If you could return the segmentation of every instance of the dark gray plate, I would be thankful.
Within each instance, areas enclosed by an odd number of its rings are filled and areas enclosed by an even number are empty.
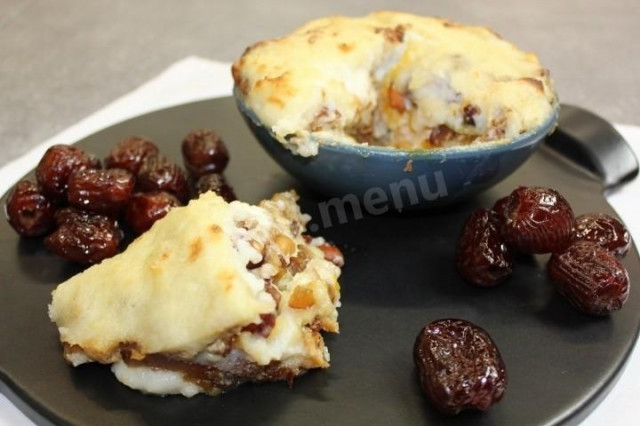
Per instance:
[[[234,424],[379,425],[400,424],[521,425],[575,423],[597,404],[618,376],[631,349],[640,324],[640,299],[633,290],[625,308],[609,318],[597,319],[581,315],[554,293],[545,271],[546,256],[520,258],[511,281],[495,289],[478,289],[465,284],[454,271],[454,247],[462,225],[470,211],[480,206],[488,206],[520,184],[551,186],[565,194],[577,213],[596,211],[614,214],[602,196],[602,184],[543,146],[524,166],[502,184],[469,201],[440,210],[355,218],[351,214],[343,225],[333,216],[332,227],[318,221],[318,198],[301,190],[303,209],[312,214],[321,234],[340,245],[348,259],[342,275],[343,305],[340,311],[341,335],[327,337],[333,363],[329,370],[312,372],[298,379],[291,390],[284,383],[248,384],[217,398],[202,396],[191,398],[146,396],[120,385],[105,366],[87,365],[74,369],[63,363],[57,332],[46,316],[52,288],[80,270],[48,254],[39,241],[21,240],[5,222],[0,220],[0,389],[38,423],[109,425],[150,424],[159,425]],[[503,401],[484,414],[467,412],[452,418],[441,417],[423,401],[416,379],[411,355],[414,338],[423,325],[441,317],[461,317],[484,327],[498,344],[507,365],[510,383]],[[116,141],[131,134],[144,134],[159,142],[164,153],[178,160],[180,140],[191,129],[211,126],[223,135],[233,155],[227,175],[242,200],[255,202],[277,191],[298,186],[259,148],[246,127],[230,98],[196,103],[160,111],[116,125],[81,141],[80,146],[103,156]],[[640,266],[635,248],[624,261],[633,282],[640,278]]]

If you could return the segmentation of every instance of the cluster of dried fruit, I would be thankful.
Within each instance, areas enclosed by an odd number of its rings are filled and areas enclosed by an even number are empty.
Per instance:
[[[183,159],[188,175],[176,164],[161,154],[156,144],[146,138],[134,136],[123,140],[114,147],[104,162],[104,170],[97,158],[74,146],[56,145],[47,150],[35,170],[37,184],[28,180],[18,182],[7,199],[5,212],[9,223],[22,237],[45,237],[45,245],[52,252],[69,260],[83,264],[94,264],[117,253],[124,234],[119,224],[121,219],[136,235],[148,230],[155,221],[165,216],[170,208],[186,203],[189,198],[212,189],[228,201],[235,199],[235,195],[222,174],[229,161],[228,151],[220,137],[211,130],[196,130],[188,134],[182,144]]]
[[[512,274],[514,250],[524,253],[553,253],[547,265],[549,274],[559,293],[564,296],[580,311],[594,315],[605,315],[622,307],[629,295],[629,280],[627,272],[618,258],[627,254],[631,243],[629,234],[622,223],[609,215],[597,213],[585,214],[576,218],[570,205],[563,196],[553,189],[538,187],[519,187],[508,196],[497,201],[492,210],[480,209],[473,212],[465,225],[457,247],[456,266],[462,277],[472,284],[480,286],[493,286],[506,280]]]
[[[506,280],[512,274],[514,251],[525,253],[553,253],[547,265],[549,273],[559,293],[567,298],[580,311],[595,315],[605,315],[622,307],[629,295],[629,276],[618,258],[627,254],[631,243],[629,234],[622,223],[607,214],[586,214],[576,218],[570,205],[563,196],[553,189],[537,187],[519,187],[508,196],[497,201],[491,210],[478,209],[468,218],[457,246],[456,265],[461,276],[472,284],[483,287],[494,286]],[[464,409],[486,410],[501,399],[507,384],[506,368],[495,343],[483,329],[461,319],[443,319],[431,323],[424,327],[416,338],[413,354],[421,386],[426,397],[438,410],[446,414],[455,414]]]

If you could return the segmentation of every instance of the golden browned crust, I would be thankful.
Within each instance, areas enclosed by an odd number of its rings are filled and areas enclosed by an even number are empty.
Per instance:
[[[49,310],[50,317],[58,326],[66,360],[74,365],[90,362],[113,363],[123,360],[144,364],[158,354],[171,359],[190,362],[199,357],[209,358],[224,356],[218,349],[222,346],[226,354],[234,350],[247,365],[272,366],[282,362],[292,371],[328,367],[328,356],[319,330],[338,332],[337,309],[339,302],[339,268],[325,258],[322,250],[312,245],[303,235],[308,217],[300,212],[295,192],[280,193],[254,207],[237,201],[229,204],[213,193],[205,194],[185,207],[173,209],[122,253],[90,268],[56,287]],[[296,294],[305,294],[304,304],[300,304]],[[247,379],[231,372],[229,377],[239,380]],[[270,371],[271,367],[253,371]],[[210,387],[220,387],[211,382]]]
[[[335,16],[312,21],[285,37],[259,42],[249,48],[232,66],[234,81],[242,100],[287,148],[303,156],[316,155],[319,143],[362,143],[404,148],[424,148],[488,142],[505,142],[537,127],[551,117],[557,101],[548,71],[542,68],[535,55],[520,51],[490,29],[464,25],[450,20],[417,16],[403,13],[383,11],[360,18]],[[444,125],[455,136],[447,138],[444,145],[433,142],[431,135]],[[465,114],[466,105],[475,105],[477,113],[472,121]]]

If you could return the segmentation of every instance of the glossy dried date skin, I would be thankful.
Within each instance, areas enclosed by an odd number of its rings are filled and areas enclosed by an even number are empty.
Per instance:
[[[143,192],[163,191],[171,193],[184,203],[188,198],[188,185],[185,173],[180,167],[163,156],[158,154],[153,154],[145,157],[141,167],[137,176],[137,190]]]
[[[630,249],[631,243],[631,239],[629,233],[624,225],[620,221],[609,215],[601,213],[591,213],[578,216],[575,222],[573,237],[573,241],[590,241],[596,243],[618,257],[624,257]]]
[[[413,356],[422,390],[433,406],[443,413],[452,415],[466,409],[487,410],[502,398],[507,385],[507,375],[505,365],[497,347],[486,331],[465,320],[455,319],[442,319],[430,323],[422,329],[415,340]]]
[[[66,207],[60,209],[56,211],[54,216],[56,225],[59,226],[73,222],[86,220],[86,218],[89,214],[81,210],[71,207]]]
[[[5,214],[9,223],[18,234],[25,237],[36,237],[43,236],[52,230],[55,224],[54,218],[55,208],[54,204],[45,196],[35,183],[26,180],[22,180],[16,184],[7,199],[5,206]]]
[[[194,178],[198,178],[206,174],[213,173],[222,173],[227,166],[229,159],[228,151],[223,141],[219,135],[212,130],[206,129],[201,129],[190,132],[185,138],[182,143],[182,153],[186,169]]]
[[[138,193],[133,195],[125,209],[125,220],[128,226],[137,234],[141,234],[147,230],[158,220],[165,216],[171,208],[181,205],[180,201],[170,193],[159,191],[148,193]]]
[[[564,197],[553,189],[540,187],[519,187],[511,193],[504,209],[504,222],[501,228],[501,234],[505,242],[516,250],[526,253],[546,253],[562,251],[571,241],[574,222],[575,218],[571,207]]]
[[[109,215],[116,215],[127,203],[133,193],[135,185],[135,178],[129,171],[122,169],[109,169],[105,170],[86,169],[73,172],[69,179],[67,196],[69,204],[75,207],[92,212]]]
[[[110,168],[118,168],[127,170],[136,176],[138,173],[143,161],[146,156],[159,153],[159,149],[153,141],[141,136],[132,136],[121,141],[111,150],[109,155],[105,160],[105,167]]]
[[[502,222],[499,214],[491,210],[483,209],[478,209],[471,214],[465,225],[457,245],[456,256],[456,267],[460,275],[471,284],[483,287],[493,286],[502,283],[511,276],[513,268],[513,258],[511,250],[504,242],[500,234],[500,229]]]
[[[555,285],[558,292],[563,296],[576,308],[585,313],[598,316],[603,316],[622,308],[629,295],[629,279],[627,271],[619,260],[611,253],[597,244],[589,241],[579,241],[570,245],[564,252],[552,255],[548,263],[548,273]]]
[[[85,265],[95,264],[106,258],[111,257],[117,253],[119,244],[123,238],[123,234],[116,221],[105,216],[88,213],[70,209],[65,209],[55,218],[61,225],[51,234],[45,238],[45,245],[51,252],[68,260]]]
[[[202,175],[196,183],[195,188],[197,195],[199,195],[209,191],[213,191],[224,199],[225,201],[230,202],[236,200],[237,198],[233,189],[227,182],[223,175],[216,173]]]
[[[190,189],[186,174],[179,166],[160,154],[156,143],[144,137],[133,136],[120,141],[105,159],[106,169],[102,171],[100,161],[76,146],[56,145],[47,150],[35,170],[38,184],[23,183],[21,190],[8,197],[5,212],[6,218],[19,234],[26,236],[44,236],[51,233],[44,243],[52,252],[78,263],[93,264],[118,252],[118,246],[123,235],[115,219],[125,209],[124,216],[136,233],[143,233],[157,220],[165,215],[172,207],[181,205],[189,199]],[[184,153],[194,173],[222,170],[227,166],[229,159],[228,151],[220,138],[211,130],[197,130],[188,134],[185,142]],[[199,182],[201,190],[215,190],[229,202],[236,199],[233,189],[227,184],[223,176],[214,175]],[[135,202],[131,202],[135,190],[145,192],[138,195]],[[113,218],[112,222],[102,215]]]
[[[37,181],[45,195],[56,201],[66,201],[66,195],[68,179],[72,172],[76,170],[88,168],[95,169],[100,168],[100,163],[97,158],[76,147],[67,145],[54,145],[46,151],[36,168],[35,172]]]
[[[507,196],[499,199],[495,202],[492,208],[492,210],[496,212],[499,216],[502,221],[506,218],[506,212],[507,206],[509,202],[509,196]]]

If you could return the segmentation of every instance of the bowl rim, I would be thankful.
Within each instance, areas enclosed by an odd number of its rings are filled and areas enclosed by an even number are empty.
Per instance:
[[[497,141],[480,144],[427,149],[405,149],[377,146],[322,143],[318,143],[318,155],[322,152],[333,154],[356,154],[363,157],[377,156],[402,159],[457,158],[463,158],[474,157],[480,154],[497,153],[519,149],[539,142],[547,135],[553,132],[557,126],[560,109],[560,103],[556,94],[551,113],[538,127],[521,134],[509,141]],[[266,130],[274,142],[286,148],[277,138],[270,129],[262,124],[253,110],[247,106],[239,93],[239,89],[234,84],[233,95],[241,112],[249,118],[256,125]],[[304,158],[308,158],[299,155],[292,152],[292,154]]]

